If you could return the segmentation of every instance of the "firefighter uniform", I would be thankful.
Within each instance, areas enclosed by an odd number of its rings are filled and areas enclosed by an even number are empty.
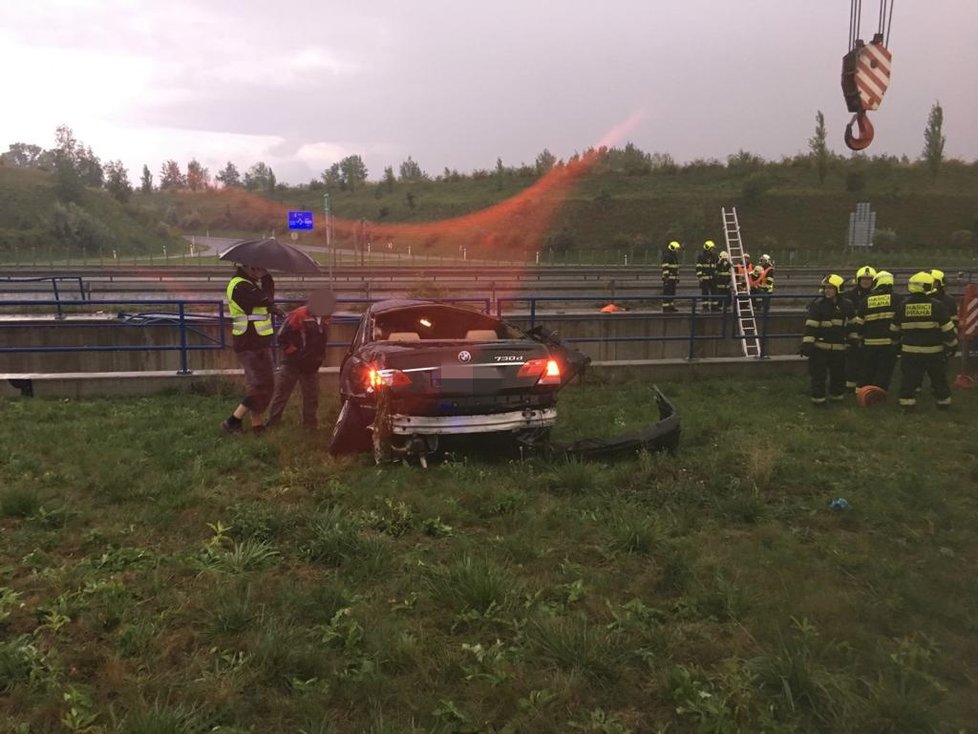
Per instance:
[[[846,352],[852,338],[849,330],[854,314],[851,303],[838,295],[844,282],[841,276],[833,274],[822,280],[822,295],[810,304],[807,315],[801,353],[808,358],[811,402],[815,405],[824,405],[826,401],[826,378],[828,378],[828,399],[842,401],[845,393],[845,374]]]
[[[678,253],[681,246],[677,241],[669,242],[668,248],[663,253],[661,265],[662,271],[663,295],[668,298],[663,298],[661,310],[674,313],[677,309],[673,300],[670,296],[675,296],[679,278],[679,264]]]
[[[728,253],[724,251],[719,254],[715,270],[714,283],[714,292],[718,298],[717,301],[717,310],[721,310],[727,302],[729,304],[731,289],[731,267],[732,267]]]
[[[854,312],[859,309],[859,304],[872,292],[877,271],[871,266],[866,265],[856,270],[853,288],[843,292],[842,297],[848,300],[852,305]],[[858,381],[864,370],[864,354],[861,347],[857,345],[852,348],[847,356],[846,377],[846,388],[853,390],[857,388]]]
[[[930,271],[934,281],[934,290],[933,297],[938,300],[944,303],[948,310],[955,332],[958,333],[959,322],[958,305],[956,301],[951,295],[947,293],[945,285],[945,276],[942,270],[935,270]]]
[[[957,338],[946,306],[933,298],[933,278],[930,273],[920,272],[910,278],[908,285],[910,296],[905,299],[897,310],[891,327],[892,334],[899,340],[901,365],[900,407],[911,411],[916,405],[916,395],[926,374],[930,380],[938,408],[948,408],[951,403],[951,393],[946,371],[947,356],[953,354],[957,346]]]
[[[899,295],[893,293],[893,277],[889,272],[879,271],[874,281],[875,287],[857,306],[854,322],[860,345],[861,362],[857,376],[857,387],[872,385],[888,391],[896,362],[898,346],[890,328],[900,301]]]
[[[717,306],[716,300],[710,297],[716,294],[715,285],[718,257],[715,251],[715,243],[708,239],[704,244],[703,250],[698,255],[696,261],[696,275],[703,298],[702,303],[703,310],[715,310]]]

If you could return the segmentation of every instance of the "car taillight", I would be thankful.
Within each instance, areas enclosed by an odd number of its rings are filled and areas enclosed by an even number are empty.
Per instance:
[[[559,385],[561,382],[559,365],[555,359],[534,359],[526,362],[522,365],[518,373],[518,377],[538,377],[536,385]]]
[[[366,378],[366,387],[368,391],[378,390],[390,387],[400,387],[412,384],[409,376],[400,370],[394,369],[377,369],[372,367],[367,369]]]

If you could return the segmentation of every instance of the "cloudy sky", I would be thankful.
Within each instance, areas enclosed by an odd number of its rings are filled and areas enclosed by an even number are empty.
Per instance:
[[[668,153],[679,161],[726,156],[742,148],[773,159],[805,150],[817,109],[825,113],[832,147],[843,153],[842,134],[848,118],[839,84],[840,64],[848,42],[849,3],[844,0],[381,0],[358,2],[328,0],[0,0],[0,49],[5,103],[0,119],[0,150],[17,141],[53,147],[55,126],[64,122],[104,160],[122,159],[136,180],[144,162],[156,175],[164,159],[199,160],[214,173],[230,159],[243,171],[259,159],[271,165],[281,181],[304,182],[349,153],[362,155],[374,180],[411,155],[428,173],[493,167],[498,156],[507,164],[531,163],[545,147],[561,158],[601,142],[633,142],[644,150]],[[944,108],[948,156],[978,160],[978,0],[898,0],[892,25],[893,81],[881,109],[871,116],[878,132],[870,153],[919,156],[929,109],[937,99]],[[862,36],[868,39],[875,28],[878,2],[865,0]]]

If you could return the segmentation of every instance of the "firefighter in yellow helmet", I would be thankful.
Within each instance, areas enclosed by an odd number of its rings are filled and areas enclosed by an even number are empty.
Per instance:
[[[700,303],[702,310],[711,311],[719,307],[716,301],[712,296],[716,295],[715,280],[718,257],[715,247],[715,243],[711,240],[707,240],[704,245],[696,260],[696,275],[703,298]]]
[[[821,281],[821,295],[809,305],[800,353],[807,358],[810,381],[810,393],[812,404],[816,406],[825,406],[827,399],[838,401],[844,400],[846,351],[849,345],[849,331],[854,315],[851,303],[840,295],[845,280],[837,274],[830,274]],[[826,395],[826,381],[828,377],[828,395]]]
[[[663,288],[663,293],[662,308],[663,312],[673,312],[677,311],[674,301],[670,296],[675,296],[679,278],[679,260],[678,255],[682,245],[677,241],[671,241],[663,252],[661,264]]]
[[[959,322],[958,311],[958,305],[955,299],[946,291],[945,276],[944,272],[934,268],[930,273],[934,279],[934,290],[933,297],[938,300],[944,303],[948,310],[956,332],[957,332]]]
[[[714,282],[714,292],[717,297],[716,306],[716,310],[721,310],[729,303],[732,284],[731,273],[732,265],[729,254],[725,251],[719,253],[717,261]]]
[[[951,403],[951,393],[946,371],[947,358],[957,348],[957,337],[946,306],[933,298],[934,279],[930,272],[921,271],[912,276],[908,282],[909,295],[897,308],[891,328],[892,335],[899,341],[901,366],[900,405],[906,412],[916,408],[916,396],[926,374],[930,381],[938,408],[947,409]]]
[[[857,376],[857,387],[872,385],[888,391],[896,361],[898,347],[890,329],[901,298],[893,292],[894,280],[892,274],[886,271],[878,271],[874,281],[874,288],[857,306],[854,322],[860,345],[861,362]]]
[[[877,274],[876,268],[867,265],[858,269],[855,274],[853,287],[843,293],[843,297],[850,301],[854,311],[858,310],[860,304],[871,292],[874,286],[874,280]],[[860,376],[863,372],[864,355],[861,346],[854,345],[847,356],[846,377],[846,387],[851,390],[855,390]]]
[[[843,296],[851,302],[854,308],[858,306],[859,301],[870,293],[874,286],[874,280],[877,274],[877,270],[871,266],[866,265],[857,270],[853,282],[853,287],[844,292]]]

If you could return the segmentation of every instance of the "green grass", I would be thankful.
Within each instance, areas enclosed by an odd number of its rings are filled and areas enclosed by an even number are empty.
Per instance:
[[[809,409],[803,377],[762,380],[698,379],[661,385],[684,417],[681,446],[676,456],[646,454],[611,464],[461,459],[429,468],[374,467],[368,457],[333,461],[324,454],[325,431],[310,435],[285,427],[260,437],[224,437],[217,425],[230,406],[226,395],[206,394],[91,400],[5,399],[0,409],[0,732],[494,731],[503,732],[958,732],[978,721],[972,660],[978,659],[978,584],[973,573],[978,549],[978,465],[972,440],[978,423],[978,394],[957,391],[953,411],[939,414],[926,397],[914,418],[903,417],[891,403],[864,412],[851,403],[820,412]],[[648,381],[607,384],[597,380],[563,393],[558,439],[623,430],[655,419],[654,397]],[[851,509],[833,513],[827,503],[846,496]],[[327,400],[324,424],[337,408]]]

